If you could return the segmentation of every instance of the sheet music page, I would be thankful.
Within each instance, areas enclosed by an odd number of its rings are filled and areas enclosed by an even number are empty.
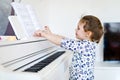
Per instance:
[[[35,30],[40,29],[42,28],[39,23],[39,21],[36,15],[34,10],[31,5],[20,3],[14,2],[10,4],[12,5],[12,6],[15,11],[16,14],[21,25],[21,26],[23,29],[25,33],[26,37],[32,37],[34,33]]]

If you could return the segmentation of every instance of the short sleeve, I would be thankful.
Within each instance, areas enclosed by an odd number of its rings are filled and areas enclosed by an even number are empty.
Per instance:
[[[71,50],[75,52],[80,52],[78,51],[80,46],[82,43],[81,41],[81,43],[75,40],[66,38],[64,40],[63,38],[60,45],[63,49],[64,48],[68,50]]]

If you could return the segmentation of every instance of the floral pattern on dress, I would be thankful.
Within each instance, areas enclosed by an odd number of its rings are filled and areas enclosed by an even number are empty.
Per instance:
[[[66,49],[70,50],[74,52],[72,59],[72,62],[70,67],[69,68],[70,76],[69,80],[94,80],[94,70],[95,54],[96,44],[97,43],[86,40],[78,40],[80,41],[65,38],[65,40],[64,38],[61,42],[61,47],[65,48]]]

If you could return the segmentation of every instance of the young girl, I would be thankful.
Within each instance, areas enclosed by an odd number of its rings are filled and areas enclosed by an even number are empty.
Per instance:
[[[40,37],[44,37],[51,41],[52,42],[57,45],[59,45],[64,48],[70,50],[72,50],[74,53],[72,58],[72,62],[70,68],[69,67],[70,76],[69,80],[94,80],[94,66],[95,58],[96,52],[95,54],[96,44],[99,43],[101,36],[102,38],[103,33],[103,29],[100,21],[97,17],[91,15],[87,15],[83,17],[82,17],[79,22],[75,33],[76,37],[78,40],[69,39],[65,37],[54,34],[53,34],[47,26],[46,25],[44,30],[40,30],[36,31],[34,35]]]

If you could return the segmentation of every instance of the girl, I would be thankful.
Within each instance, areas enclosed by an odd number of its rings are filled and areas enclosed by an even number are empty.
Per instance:
[[[79,22],[75,33],[76,37],[78,40],[69,39],[65,37],[59,35],[53,34],[47,26],[46,25],[44,30],[40,30],[36,31],[34,35],[40,37],[44,37],[49,40],[55,44],[60,46],[66,49],[71,50],[74,52],[72,59],[72,62],[70,68],[69,67],[70,76],[69,80],[94,80],[94,66],[95,58],[96,52],[95,54],[96,44],[99,43],[101,36],[102,38],[103,32],[103,28],[100,21],[97,17],[91,15],[87,15],[83,17],[82,17]]]

